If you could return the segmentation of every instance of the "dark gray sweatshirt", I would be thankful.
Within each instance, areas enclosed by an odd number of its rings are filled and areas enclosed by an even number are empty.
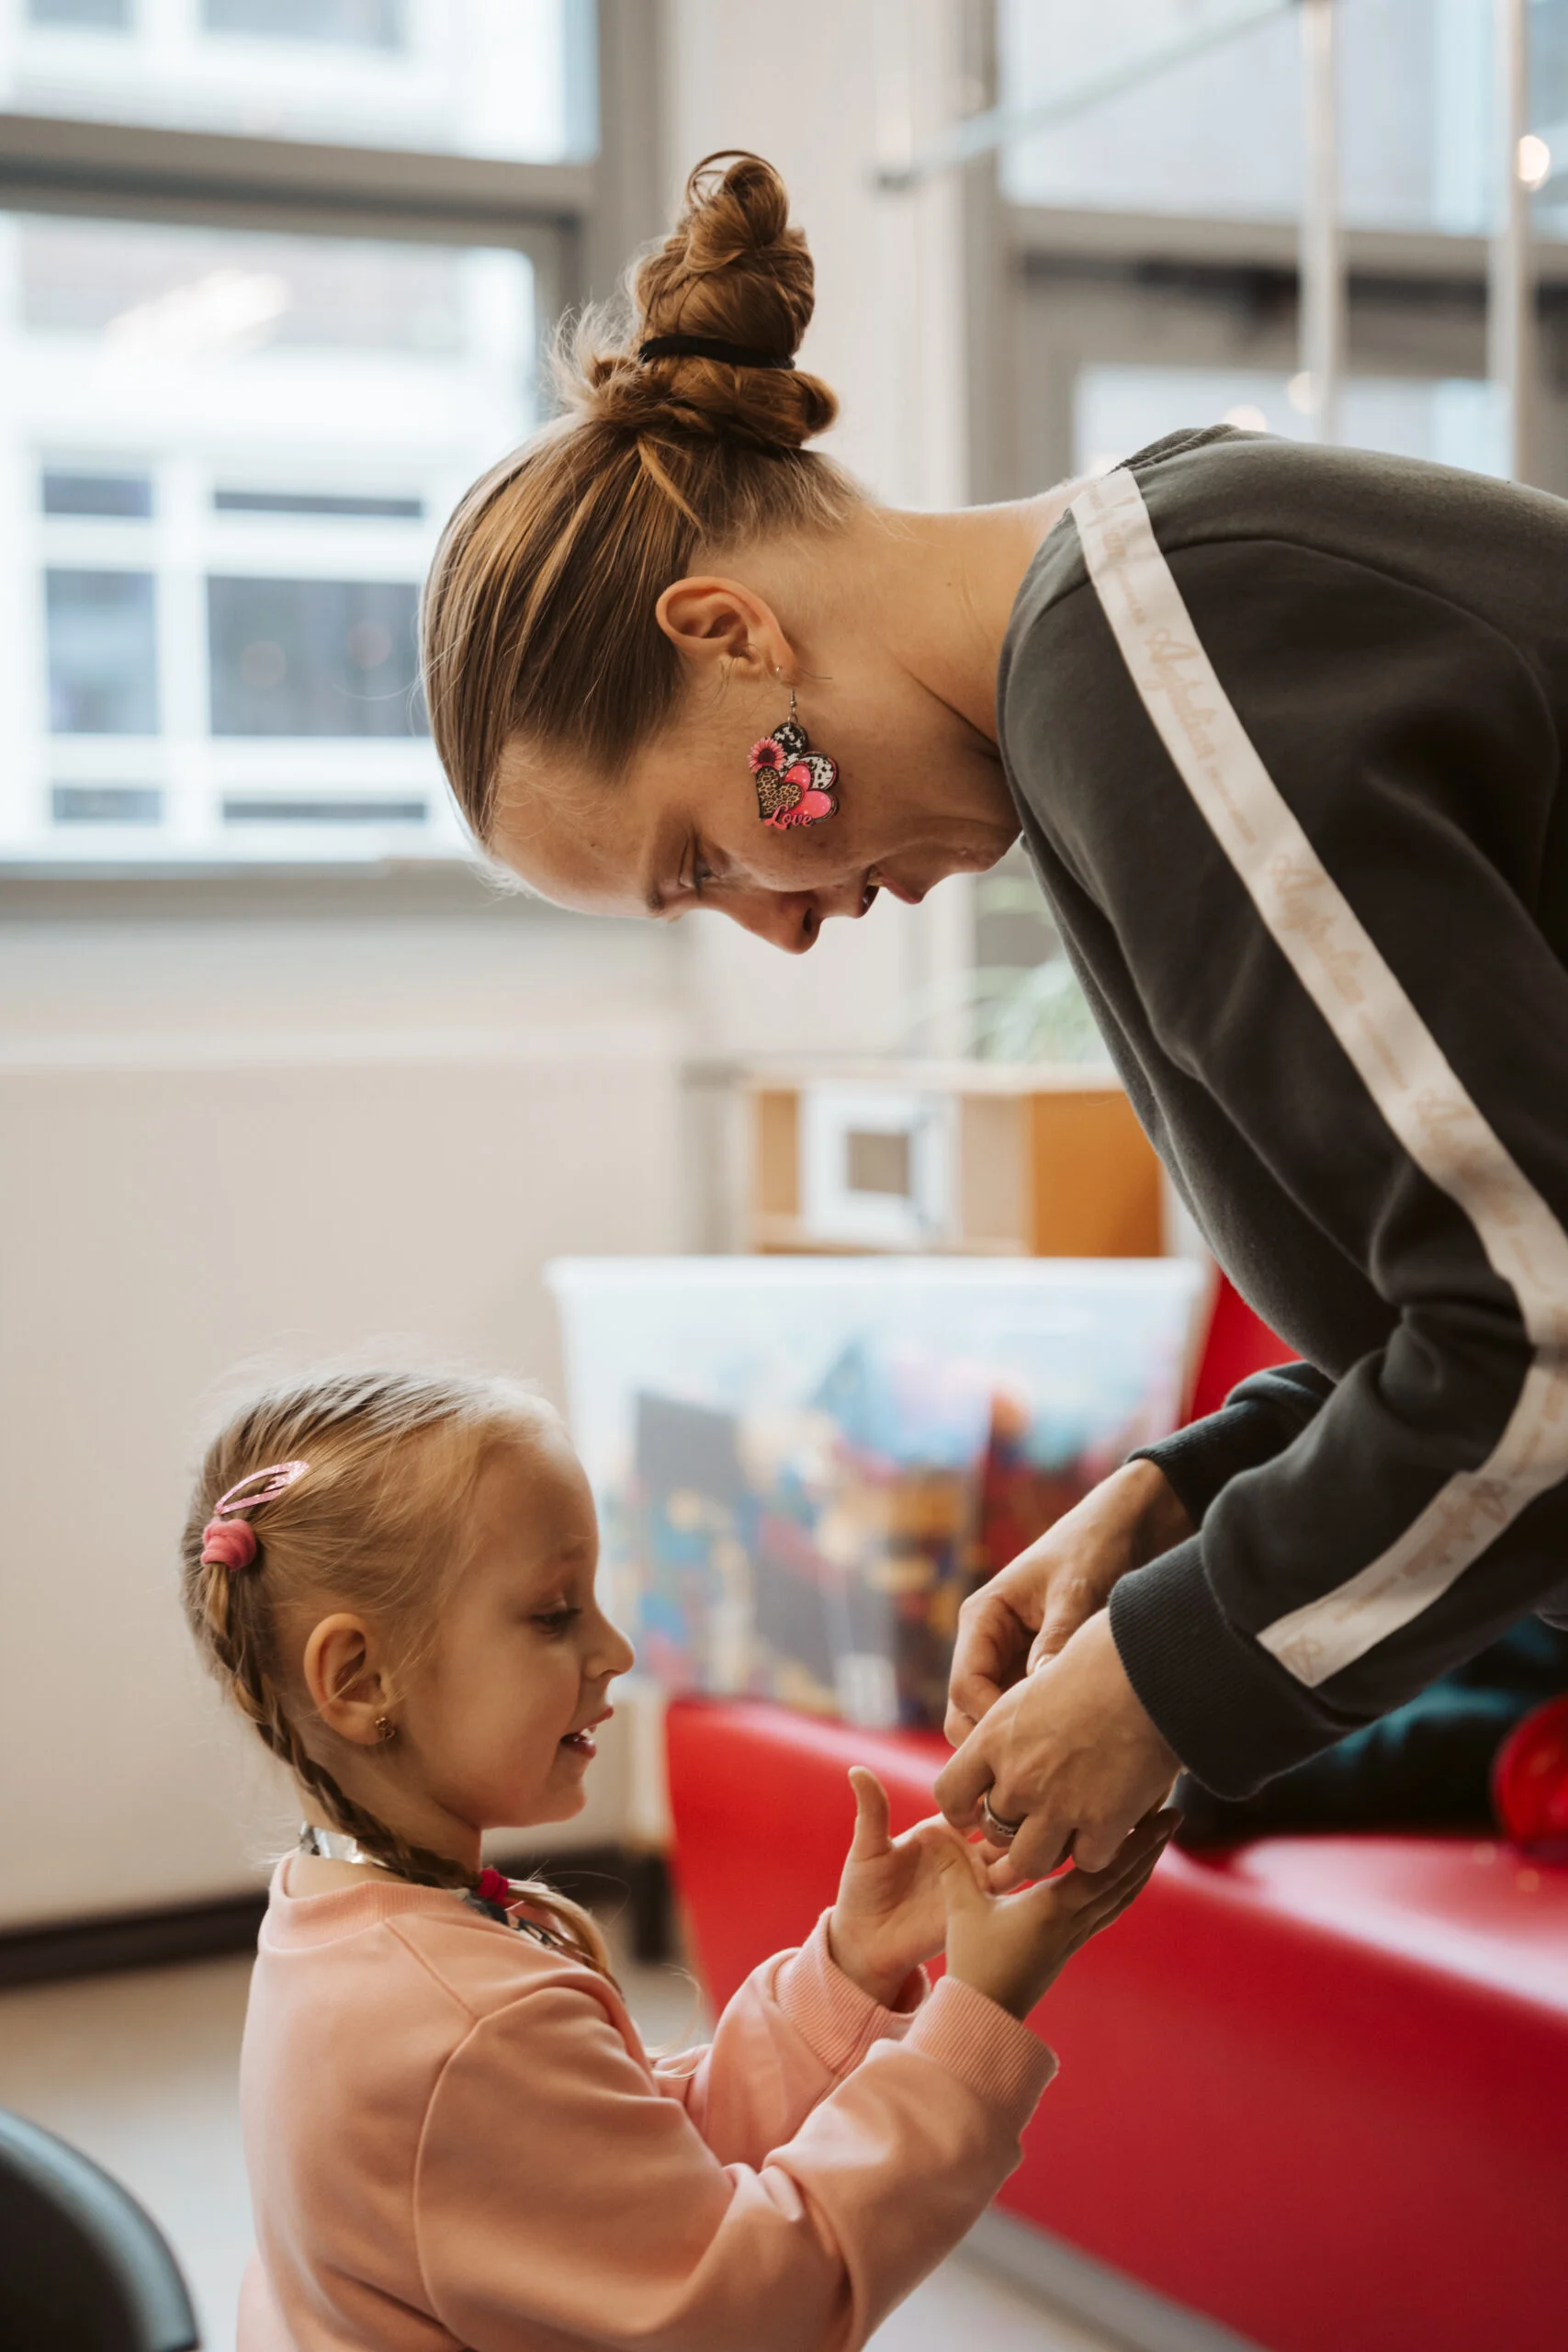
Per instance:
[[[1186,1765],[1214,1792],[1237,1796],[1400,1702],[1531,1611],[1568,1611],[1568,503],[1449,469],[1219,429],[1169,436],[1086,489],[1038,552],[1015,605],[998,680],[1001,749],[1026,837],[1073,961],[1142,1121],[1223,1266],[1304,1364],[1246,1384],[1218,1414],[1151,1451],[1201,1532],[1116,1588],[1110,1615],[1121,1656],[1144,1704]]]

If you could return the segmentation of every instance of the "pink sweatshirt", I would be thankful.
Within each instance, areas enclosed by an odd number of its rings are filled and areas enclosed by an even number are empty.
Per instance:
[[[1019,2160],[1019,2135],[1055,2068],[1053,2054],[1025,2028],[968,1985],[942,1980],[910,2017],[882,2009],[835,1968],[821,1922],[805,1947],[763,1964],[727,2007],[709,2047],[651,2063],[617,1993],[590,1969],[468,1907],[453,1894],[382,1881],[298,1897],[288,1893],[288,1861],[276,1872],[251,1995],[242,2063],[242,2113],[259,2246],[242,2291],[239,2352],[561,2352],[585,2346],[673,2352],[854,2352],[897,2302],[959,2241]]]

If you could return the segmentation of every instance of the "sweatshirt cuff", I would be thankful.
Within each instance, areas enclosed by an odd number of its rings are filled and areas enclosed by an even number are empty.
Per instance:
[[[807,1941],[782,1962],[773,1980],[774,2001],[824,2065],[838,2077],[851,2071],[874,2040],[903,2035],[910,2024],[909,2007],[886,2008],[853,1983],[832,1961],[829,1940],[829,1912],[823,1912]],[[913,1972],[917,1995],[927,1984],[923,1971]],[[908,1978],[898,1998],[901,2004],[908,2003],[912,1984]]]
[[[967,1984],[944,1975],[904,2038],[902,2048],[918,2052],[941,2065],[1021,2132],[1058,2066],[1055,2052],[1030,2030],[988,1997]]]
[[[1183,1429],[1129,1453],[1127,1460],[1149,1460],[1161,1471],[1196,1529],[1200,1526],[1212,1502],[1234,1476],[1273,1457],[1284,1442],[1274,1416],[1262,1407],[1245,1401],[1226,1406]]]
[[[1143,1568],[1126,1573],[1112,1589],[1110,1605],[1111,1629],[1124,1669],[1140,1702],[1179,1759],[1206,1789],[1224,1798],[1247,1798],[1266,1781],[1341,1738],[1355,1724],[1338,1720],[1251,1638],[1236,1630],[1224,1616],[1205,1573],[1201,1537],[1193,1537]]]

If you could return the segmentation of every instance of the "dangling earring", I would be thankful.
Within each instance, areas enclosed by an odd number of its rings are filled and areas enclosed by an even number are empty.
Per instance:
[[[760,819],[772,829],[780,831],[818,822],[837,813],[838,763],[824,753],[809,752],[807,732],[797,720],[795,692],[791,686],[788,719],[751,747],[749,763],[757,788]]]

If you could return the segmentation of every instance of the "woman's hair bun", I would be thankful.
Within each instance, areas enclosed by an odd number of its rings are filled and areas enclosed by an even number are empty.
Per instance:
[[[774,166],[752,153],[724,152],[704,159],[687,179],[682,213],[671,235],[631,266],[625,288],[632,322],[615,334],[603,312],[589,312],[579,324],[558,372],[565,400],[579,413],[639,432],[672,431],[700,437],[742,440],[766,451],[794,451],[833,423],[838,401],[824,381],[790,366],[813,315],[814,266],[803,231],[789,224],[787,190]],[[690,352],[639,357],[644,344],[668,336],[698,338],[757,356],[751,365]]]

